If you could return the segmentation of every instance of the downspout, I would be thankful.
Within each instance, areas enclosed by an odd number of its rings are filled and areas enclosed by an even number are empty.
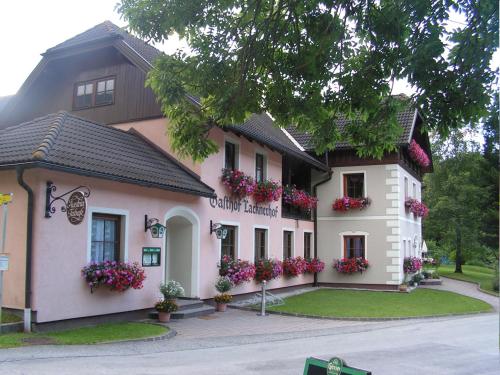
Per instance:
[[[24,332],[31,332],[31,295],[32,265],[32,247],[33,225],[33,202],[34,198],[33,191],[29,185],[23,180],[24,168],[17,166],[16,171],[18,184],[26,191],[28,195],[27,217],[26,252],[25,291],[24,325]]]
[[[314,257],[317,258],[317,218],[318,220],[317,213],[317,209],[318,208],[314,209]],[[331,180],[333,173],[331,169],[328,171],[328,175],[325,179],[318,182],[313,186],[313,193],[314,197],[317,197],[317,187]],[[314,274],[314,279],[313,286],[318,286],[318,275],[316,271]],[[326,152],[325,157],[325,162],[328,168],[328,152]]]

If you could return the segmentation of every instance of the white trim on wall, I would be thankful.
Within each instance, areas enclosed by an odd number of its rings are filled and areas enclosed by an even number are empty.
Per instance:
[[[296,250],[295,252],[296,246],[296,232],[295,228],[291,228],[286,227],[282,228],[281,243],[281,260],[284,260],[284,232],[287,231],[292,232],[292,243],[291,256],[292,258],[296,256]]]
[[[366,170],[350,170],[348,171],[341,171],[340,174],[340,186],[339,190],[340,196],[343,196],[344,192],[344,185],[343,187],[344,179],[344,175],[347,174],[358,174],[363,173],[364,175],[364,184],[363,182],[364,190],[364,197],[368,196],[367,190],[368,192],[367,185],[367,174]]]
[[[123,233],[121,233],[121,247],[120,251],[122,252],[124,262],[128,262],[128,256],[129,214],[128,210],[105,207],[94,207],[90,206],[87,211],[88,212],[87,227],[87,263],[91,262],[91,249],[92,227],[92,217],[94,213],[103,214],[117,215],[122,217],[121,224],[122,229]]]
[[[163,222],[164,226],[168,220],[176,216],[180,216],[189,221],[192,225],[192,254],[191,277],[191,297],[198,297],[200,288],[200,221],[196,212],[189,208],[184,206],[176,206],[172,208],[165,214]],[[166,280],[166,270],[167,262],[166,264],[167,250],[166,243],[164,242],[164,276],[164,280]],[[166,237],[167,239],[168,232]]]
[[[340,254],[339,259],[343,258],[344,256],[344,236],[364,236],[365,238],[365,259],[368,259],[368,238],[369,234],[368,232],[360,231],[345,231],[339,233],[340,241]]]
[[[270,249],[269,244],[270,232],[270,228],[269,226],[261,225],[253,225],[252,230],[252,257],[250,261],[253,262],[255,261],[255,229],[263,229],[267,230],[266,235],[266,257],[268,258],[270,257],[269,250]]]

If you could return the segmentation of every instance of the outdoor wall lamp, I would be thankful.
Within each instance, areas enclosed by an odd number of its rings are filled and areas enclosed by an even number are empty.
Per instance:
[[[163,237],[166,232],[166,228],[164,225],[160,224],[158,219],[154,218],[148,218],[148,215],[145,215],[145,233],[149,229],[153,238],[163,238]]]
[[[213,223],[211,219],[210,221],[210,235],[214,232],[215,232],[217,239],[225,239],[227,236],[228,231],[226,227],[225,229],[222,224],[218,223]]]

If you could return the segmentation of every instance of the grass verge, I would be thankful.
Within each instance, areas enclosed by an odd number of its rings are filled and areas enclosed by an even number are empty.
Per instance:
[[[22,333],[4,334],[0,335],[0,348],[18,347],[26,345],[41,344],[84,345],[126,340],[139,339],[143,339],[151,337],[159,336],[168,332],[168,328],[159,325],[142,323],[127,322],[129,323],[112,323],[61,331],[45,333]]]
[[[454,279],[478,283],[480,284],[481,289],[492,293],[498,296],[498,292],[494,291],[493,286],[493,282],[495,275],[493,270],[485,267],[477,266],[463,265],[462,268],[463,273],[461,274],[454,272],[455,268],[455,265],[441,265],[438,270],[438,273],[442,276]]]
[[[18,316],[7,312],[2,310],[2,322],[0,323],[11,323],[18,322],[22,321],[22,318]]]
[[[281,306],[273,306],[268,310],[281,312],[314,316],[345,318],[396,318],[403,317],[436,316],[451,314],[459,314],[477,312],[486,312],[492,309],[490,305],[480,300],[445,291],[426,289],[418,289],[410,293],[404,293],[321,289],[319,290],[285,298],[285,304]]]

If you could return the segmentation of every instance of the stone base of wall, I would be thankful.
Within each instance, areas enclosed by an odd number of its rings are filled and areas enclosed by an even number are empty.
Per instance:
[[[336,288],[360,289],[376,290],[380,290],[399,291],[399,285],[375,284],[370,284],[348,283],[330,283],[320,282],[319,285],[320,286]]]

